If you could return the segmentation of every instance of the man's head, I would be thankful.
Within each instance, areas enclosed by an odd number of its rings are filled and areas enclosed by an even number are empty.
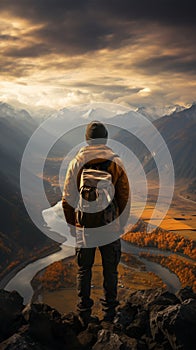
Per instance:
[[[93,121],[87,125],[85,136],[86,136],[86,140],[88,144],[106,144],[107,142],[108,132],[105,126],[101,122],[97,121]]]

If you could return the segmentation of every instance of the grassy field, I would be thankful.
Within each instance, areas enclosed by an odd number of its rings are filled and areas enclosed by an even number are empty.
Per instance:
[[[163,219],[159,227],[174,232],[178,232],[186,238],[192,239],[196,241],[196,203],[180,195],[179,191],[176,191],[173,198],[171,205],[166,215]],[[140,218],[148,223],[152,215],[154,209],[155,197],[151,196],[142,213]],[[134,203],[132,207],[132,215],[138,216],[138,212],[139,213],[143,204],[143,203],[139,201]],[[156,219],[151,222],[156,226]],[[161,212],[157,212],[158,216]]]

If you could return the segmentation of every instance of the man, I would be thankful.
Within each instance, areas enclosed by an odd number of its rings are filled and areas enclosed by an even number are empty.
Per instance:
[[[68,169],[65,180],[62,202],[65,217],[70,229],[71,234],[75,237],[76,231],[76,209],[78,201],[78,192],[80,184],[80,178],[82,170],[86,164],[91,167],[98,165],[106,164],[107,168],[107,172],[111,174],[112,178],[112,182],[115,190],[114,196],[117,204],[118,216],[118,220],[114,220],[111,224],[100,228],[97,224],[98,235],[100,229],[100,235],[104,233],[103,243],[98,245],[102,257],[103,273],[103,279],[104,299],[101,299],[104,313],[104,320],[112,321],[115,315],[115,309],[118,304],[117,297],[117,291],[118,275],[117,268],[120,260],[121,252],[120,234],[122,234],[130,212],[130,199],[129,183],[121,160],[110,148],[106,146],[108,136],[108,132],[105,126],[101,122],[95,121],[89,124],[86,129],[86,140],[88,145],[82,148],[70,163]],[[78,266],[77,283],[77,288],[79,300],[77,305],[77,309],[80,317],[84,323],[88,323],[91,319],[91,310],[93,305],[93,301],[90,297],[92,268],[94,262],[96,246],[91,245],[86,248],[76,248],[76,254]],[[105,237],[107,237],[106,244],[104,243]]]

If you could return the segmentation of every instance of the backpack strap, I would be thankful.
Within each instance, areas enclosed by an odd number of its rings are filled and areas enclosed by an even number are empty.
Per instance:
[[[85,169],[91,169],[100,170],[107,171],[107,170],[110,165],[112,161],[113,160],[108,159],[110,160],[107,160],[103,162],[93,164],[89,163],[87,163],[82,167]]]

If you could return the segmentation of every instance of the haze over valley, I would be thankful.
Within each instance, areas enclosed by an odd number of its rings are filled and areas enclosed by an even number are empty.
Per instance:
[[[0,130],[1,136],[0,140],[1,164],[0,176],[1,190],[0,202],[1,206],[1,258],[0,262],[1,268],[0,272],[2,277],[22,266],[26,263],[48,253],[59,249],[59,244],[52,240],[52,233],[48,236],[43,234],[32,222],[27,213],[22,200],[20,190],[20,164],[25,147],[32,134],[40,126],[40,119],[33,117],[25,110],[19,110],[8,104],[0,103]],[[141,219],[148,223],[157,199],[159,185],[156,165],[153,155],[141,140],[145,138],[153,140],[151,127],[144,130],[136,125],[133,129],[137,131],[137,137],[128,131],[134,117],[143,118],[139,113],[121,106],[104,104],[103,106],[95,105],[81,105],[81,110],[77,107],[70,109],[66,108],[55,112],[51,117],[56,124],[62,119],[66,124],[65,130],[69,130],[51,149],[45,162],[44,174],[32,173],[30,168],[25,170],[28,181],[33,187],[29,190],[32,195],[29,199],[35,207],[38,223],[44,227],[44,221],[42,215],[43,208],[38,195],[34,193],[33,189],[40,180],[40,175],[44,180],[44,187],[48,199],[55,211],[55,206],[61,199],[61,188],[66,169],[66,161],[62,168],[62,162],[66,155],[75,147],[84,142],[84,135],[85,125],[71,129],[74,125],[87,124],[90,120],[99,119],[104,121],[108,126],[110,138],[125,146],[133,152],[144,170],[148,183],[148,200],[142,214]],[[157,116],[154,112],[155,108],[148,109],[148,113],[146,117],[145,108],[141,109],[145,116],[157,129],[165,140],[171,154],[174,166],[175,176],[175,190],[173,200],[169,210],[161,225],[162,229],[171,231],[195,242],[196,238],[195,231],[196,225],[195,206],[196,190],[195,186],[196,172],[194,159],[195,143],[195,135],[196,105],[192,104],[189,108],[169,108],[168,115]],[[44,117],[43,129],[43,137],[40,144],[49,138],[55,130],[44,128],[48,119]],[[39,143],[32,151],[32,162],[36,162],[43,155],[39,152]],[[142,199],[138,197],[138,202],[133,204],[133,215],[137,215]],[[137,165],[127,162],[134,174]],[[160,144],[158,150],[160,155],[163,150]],[[116,127],[118,121],[122,128]],[[59,184],[59,171],[61,175]],[[194,252],[194,244],[192,248]]]

